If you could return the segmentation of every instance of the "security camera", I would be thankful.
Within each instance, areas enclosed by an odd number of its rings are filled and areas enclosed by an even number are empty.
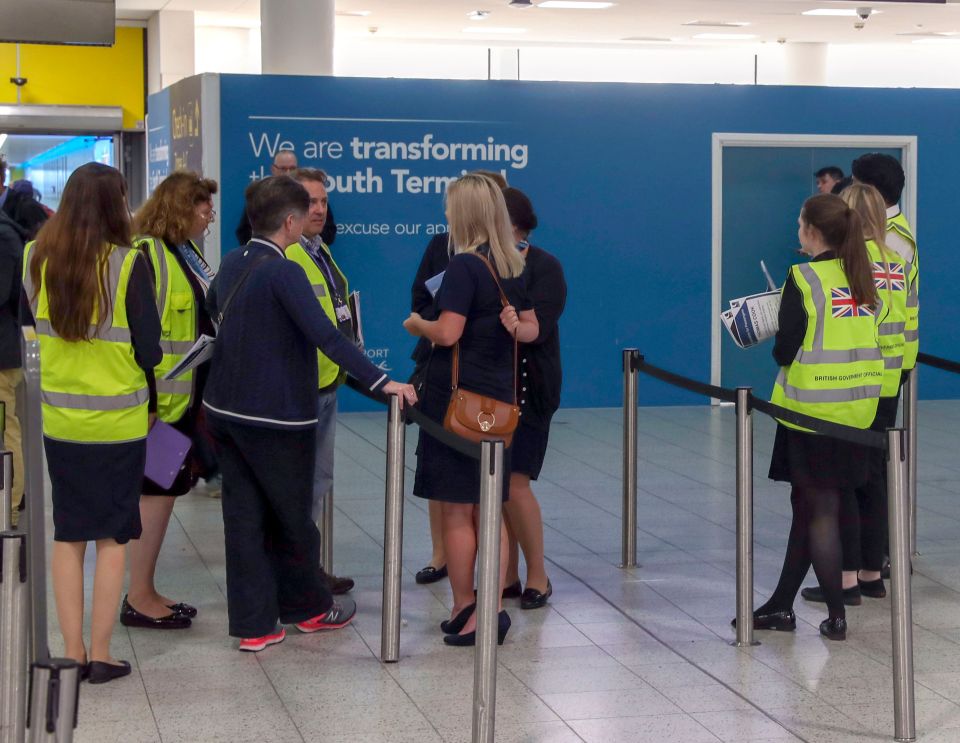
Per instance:
[[[873,11],[871,7],[857,7],[856,12],[859,18],[865,21],[872,15]]]

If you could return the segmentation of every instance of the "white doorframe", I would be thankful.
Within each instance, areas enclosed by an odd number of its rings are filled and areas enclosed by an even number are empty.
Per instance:
[[[902,209],[917,234],[917,151],[918,141],[916,136],[780,134],[714,133],[712,139],[712,271],[711,354],[711,384],[721,385],[721,353],[722,331],[720,316],[723,302],[721,280],[722,275],[723,147],[796,147],[886,149],[897,148],[901,150],[906,182],[901,202]]]

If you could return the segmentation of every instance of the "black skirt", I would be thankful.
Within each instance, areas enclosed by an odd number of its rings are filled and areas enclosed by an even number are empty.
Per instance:
[[[108,444],[90,444],[59,441],[43,437],[52,488],[54,540],[66,542],[83,542],[104,539],[113,539],[122,544],[141,536],[139,500],[146,456],[146,440]]]
[[[421,430],[416,452],[417,458],[413,494],[427,499],[453,503],[478,504],[480,489],[479,462],[451,448]],[[423,413],[442,424],[450,398],[450,388],[441,389],[427,383],[419,406]],[[504,450],[503,501],[508,500],[512,447]]]
[[[868,479],[871,450],[867,447],[822,435],[803,432],[778,424],[768,477],[773,480],[790,482],[793,486],[823,488],[850,489],[861,487]]]
[[[540,473],[548,446],[549,430],[545,430],[524,423],[521,417],[521,422],[514,436],[511,448],[511,471],[519,474],[528,475],[531,480],[537,480]]]

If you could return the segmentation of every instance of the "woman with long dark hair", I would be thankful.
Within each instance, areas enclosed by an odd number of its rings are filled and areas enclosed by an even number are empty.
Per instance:
[[[115,660],[109,649],[123,582],[126,543],[141,536],[139,497],[145,462],[148,415],[156,406],[152,369],[161,360],[160,329],[149,269],[143,255],[132,248],[124,177],[116,169],[94,162],[76,169],[66,183],[58,212],[42,228],[35,243],[28,244],[24,260],[25,323],[32,314],[40,344],[44,444],[52,487],[54,536],[51,569],[58,616],[66,656],[82,662],[91,683],[103,683],[130,673],[130,663]],[[83,564],[88,541],[95,541],[97,550],[89,653],[83,637],[84,589]]]
[[[861,429],[869,428],[875,417],[885,367],[878,343],[877,318],[879,300],[865,243],[863,227],[858,214],[835,195],[818,195],[806,200],[800,213],[798,235],[802,251],[811,261],[791,267],[782,292],[779,323],[773,354],[780,368],[771,401],[799,413]],[[793,519],[780,580],[771,598],[754,612],[755,629],[791,631],[797,627],[792,605],[812,562],[830,614],[820,625],[820,633],[831,640],[845,640],[847,630],[841,584],[842,553],[839,526],[841,491],[861,486],[866,480],[868,456],[863,447],[828,437],[779,421],[769,474],[773,480],[790,482]]]

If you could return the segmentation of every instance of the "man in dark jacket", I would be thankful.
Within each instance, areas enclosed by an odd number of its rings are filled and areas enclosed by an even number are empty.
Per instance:
[[[34,197],[32,185],[29,194],[6,186],[7,165],[4,159],[0,158],[0,209],[24,231],[24,239],[28,241],[34,239],[40,228],[49,217],[43,207]]]
[[[5,405],[5,429],[3,433],[3,446],[13,453],[12,524],[17,525],[24,484],[20,424],[16,414],[16,389],[22,376],[21,365],[19,311],[22,288],[21,279],[25,231],[0,208],[0,399]]]

